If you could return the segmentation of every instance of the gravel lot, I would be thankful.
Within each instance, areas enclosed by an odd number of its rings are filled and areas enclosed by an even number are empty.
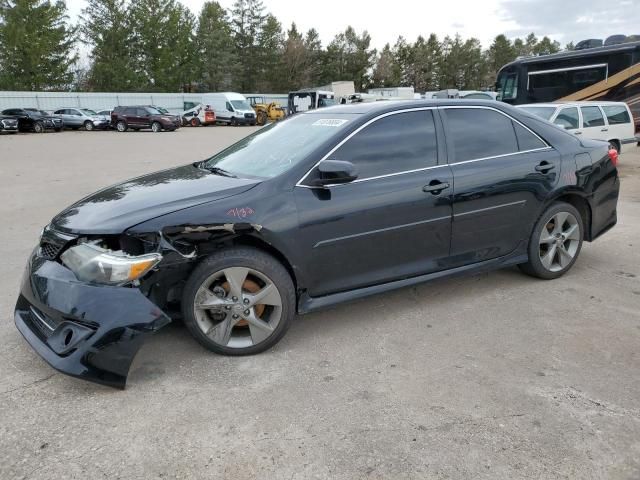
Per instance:
[[[253,130],[249,128],[209,127],[166,133],[69,132],[0,136],[0,259],[3,265],[0,290],[0,478],[58,479],[135,478],[295,479],[424,478],[482,479],[581,478],[639,479],[640,470],[640,149],[631,146],[621,157],[622,192],[618,226],[593,244],[586,244],[571,273],[553,282],[534,280],[511,269],[408,288],[299,318],[283,341],[270,351],[254,357],[232,358],[213,355],[197,345],[180,323],[164,328],[142,348],[132,367],[127,390],[120,391],[80,381],[55,372],[29,348],[13,325],[13,309],[25,261],[42,228],[54,214],[73,201],[101,187],[143,173],[204,158]]]

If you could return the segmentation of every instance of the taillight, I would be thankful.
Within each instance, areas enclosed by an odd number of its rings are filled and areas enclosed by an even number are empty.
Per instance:
[[[618,151],[615,149],[611,148],[610,150],[609,148],[608,154],[612,164],[617,167],[618,163]]]

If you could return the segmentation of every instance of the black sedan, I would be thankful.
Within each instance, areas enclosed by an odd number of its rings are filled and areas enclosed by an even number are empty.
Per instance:
[[[64,125],[62,119],[53,116],[42,110],[31,108],[11,108],[2,111],[2,115],[16,119],[17,119],[19,131],[24,132],[31,131],[37,133],[42,133],[48,130],[62,131]]]
[[[220,354],[241,355],[258,353],[278,343],[297,314],[437,278],[516,265],[527,274],[542,279],[554,279],[568,272],[576,261],[584,241],[592,241],[615,225],[619,183],[616,152],[609,152],[606,143],[580,139],[528,113],[494,101],[440,101],[384,102],[319,109],[267,126],[208,159],[130,180],[84,198],[53,218],[29,260],[14,314],[17,327],[34,349],[54,367],[73,376],[124,388],[129,366],[144,338],[179,316],[200,344]]]

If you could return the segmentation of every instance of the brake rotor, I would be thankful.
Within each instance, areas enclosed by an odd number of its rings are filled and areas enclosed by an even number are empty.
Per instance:
[[[261,288],[256,282],[252,280],[247,278],[244,282],[242,288],[246,291],[254,294],[258,292]],[[257,317],[261,317],[267,305],[263,304],[258,304],[254,306],[255,313]],[[228,296],[230,289],[229,284],[226,280],[221,286],[225,291]],[[249,325],[246,319],[241,319],[235,326],[241,327]]]

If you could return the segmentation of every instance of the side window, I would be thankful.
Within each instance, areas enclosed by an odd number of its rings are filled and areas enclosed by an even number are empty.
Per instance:
[[[432,111],[425,110],[388,115],[374,122],[360,131],[334,152],[329,158],[352,162],[357,168],[361,179],[419,169],[437,165],[437,141],[434,121]]]
[[[148,116],[149,114],[149,113],[146,109],[142,108],[138,108],[137,111],[137,115],[143,117]]]
[[[135,108],[125,108],[123,112],[123,115],[133,116],[137,115],[137,112]]]
[[[567,129],[577,129],[579,126],[579,118],[578,111],[577,107],[569,107],[561,110],[557,117],[555,118],[554,123]]]
[[[543,142],[536,136],[528,130],[516,122],[512,122],[516,134],[519,150],[522,151],[532,150],[547,147],[547,145]]]
[[[54,111],[54,114],[63,114],[66,112],[63,110],[58,110]]]
[[[590,106],[588,107],[581,107],[581,110],[583,118],[583,128],[602,126],[606,125],[605,124],[604,119],[600,110],[598,106]]]
[[[454,163],[519,152],[518,145],[511,119],[493,110],[487,109],[473,109],[463,108],[461,109],[446,109],[446,115],[449,133],[452,137],[452,141],[454,149]]]
[[[628,111],[626,107],[621,105],[619,106],[615,105],[613,106],[603,106],[602,108],[607,118],[610,125],[614,125],[621,124],[631,123],[630,117]]]

